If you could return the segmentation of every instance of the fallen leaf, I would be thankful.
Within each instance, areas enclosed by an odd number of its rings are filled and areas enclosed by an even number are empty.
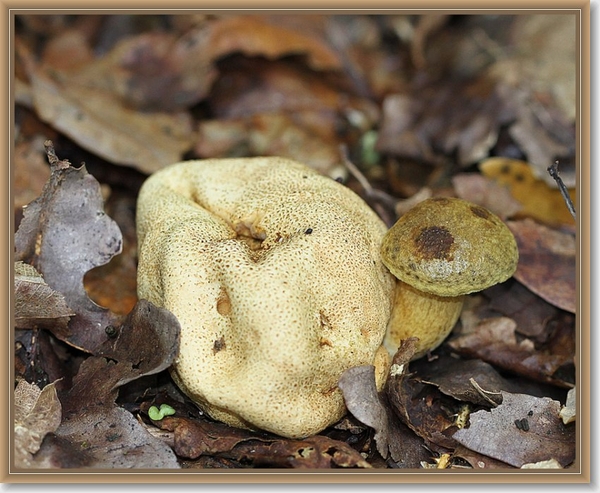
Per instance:
[[[522,209],[522,205],[512,196],[508,188],[478,173],[460,173],[452,177],[452,183],[458,197],[482,206],[488,209],[497,215],[503,220],[512,217]]]
[[[512,47],[487,68],[489,75],[498,81],[507,103],[515,107],[515,117],[508,128],[508,132],[524,153],[534,170],[534,175],[551,186],[555,185],[545,169],[557,159],[570,162],[570,168],[563,178],[568,187],[574,187],[576,182],[575,155],[576,130],[575,123],[577,108],[577,19],[571,15],[550,15],[537,13],[533,15],[516,15],[508,32],[509,36],[505,45]]]
[[[239,51],[249,56],[261,56],[272,60],[286,55],[299,54],[304,55],[310,67],[317,70],[333,70],[340,69],[342,65],[337,54],[321,37],[318,30],[319,24],[326,20],[321,16],[314,16],[305,18],[294,16],[266,16],[242,15],[240,16],[223,16],[210,25],[206,45],[213,59]]]
[[[112,258],[108,263],[90,270],[85,274],[84,281],[85,288],[90,298],[98,304],[107,308],[119,315],[125,315],[131,311],[138,300],[137,295],[137,238],[135,220],[135,197],[128,193],[113,190],[105,205],[107,213],[118,225],[123,235],[123,248],[121,254]]]
[[[497,157],[487,159],[479,163],[479,169],[484,176],[493,180],[499,185],[508,187],[512,196],[523,206],[515,218],[531,218],[550,226],[575,225],[575,221],[569,211],[559,190],[551,187],[544,181],[535,177],[528,163],[518,160]],[[571,200],[575,201],[576,196],[575,189],[570,189]]]
[[[515,321],[517,325],[516,331],[542,344],[549,339],[552,333],[552,326],[550,322],[558,316],[559,309],[553,305],[547,302],[519,282],[509,282],[494,286],[485,291],[485,295],[489,298],[488,308]]]
[[[389,445],[388,440],[389,431],[388,418],[385,407],[380,400],[375,383],[375,368],[371,365],[365,365],[347,369],[341,376],[339,380],[338,385],[343,394],[346,405],[349,411],[361,422],[375,430],[375,439],[379,453],[385,458],[388,456]],[[394,458],[396,461],[400,458]]]
[[[44,281],[41,275],[31,265],[20,262],[15,262],[14,267],[14,322],[16,328],[35,328],[39,327],[54,328],[59,331],[65,331],[69,320],[75,314],[67,305],[63,295],[49,287]]]
[[[516,104],[519,108],[519,119],[509,127],[509,134],[524,152],[532,166],[537,172],[536,176],[552,188],[556,184],[547,172],[547,168],[556,161],[570,166],[568,172],[563,164],[561,176],[566,186],[573,187],[575,186],[577,176],[574,165],[575,159],[575,150],[576,132],[574,122],[569,126],[565,125],[558,133],[567,134],[562,137],[563,143],[557,141],[556,133],[553,133],[551,129],[545,129],[538,119],[537,113],[549,112],[546,107],[536,108],[528,108],[533,105],[529,93]]]
[[[491,80],[484,77],[479,77],[472,80],[445,80],[443,84],[433,81],[418,80],[406,93],[388,95],[383,102],[383,119],[376,148],[378,152],[390,154],[400,157],[413,159],[436,165],[442,165],[450,154],[456,154],[456,163],[464,168],[486,157],[496,141],[500,126],[507,122],[510,115],[504,109],[505,105]]]
[[[119,378],[114,383],[112,388],[119,387],[143,376],[156,374],[170,367],[178,354],[180,326],[176,317],[166,309],[155,306],[147,300],[139,300],[119,328],[115,326],[108,339],[97,349],[97,356],[117,361],[119,367],[114,371],[119,373]]]
[[[465,360],[442,355],[432,362],[415,362],[412,366],[412,370],[416,372],[415,376],[424,383],[432,384],[439,388],[441,392],[460,401],[486,407],[494,406],[501,402],[500,390],[513,390],[510,382],[502,377],[492,366],[485,362],[477,359]]]
[[[452,437],[466,447],[517,467],[521,467],[525,464],[547,460],[556,459],[564,468],[575,460],[575,430],[573,426],[566,427],[559,418],[560,403],[547,398],[539,398],[522,394],[513,394],[502,391],[502,404],[490,411],[480,411],[470,414],[470,427],[457,430]]]
[[[422,440],[404,425],[393,413],[384,392],[378,393],[375,382],[374,366],[366,365],[348,369],[341,376],[338,385],[343,394],[346,405],[351,414],[361,422],[375,430],[374,439],[379,453],[384,459],[390,456],[397,468],[418,468],[421,461],[428,458]]]
[[[265,432],[246,430],[232,427],[221,423],[176,416],[169,416],[154,423],[162,429],[174,432],[174,450],[181,458],[197,459],[203,456],[209,456],[220,459],[227,459],[255,467],[305,468],[314,469],[318,468],[347,467],[371,468],[370,464],[355,450],[344,442],[317,435],[301,440],[284,439]]]
[[[85,358],[85,353],[75,350],[55,337],[48,329],[29,329],[25,330],[15,329],[14,341],[15,369],[17,377],[22,378],[43,388],[53,382],[59,393],[70,387],[73,377],[77,372],[80,364]]]
[[[93,60],[93,52],[88,35],[78,28],[67,28],[56,35],[48,39],[41,57],[44,65],[54,70],[67,70],[85,66]]]
[[[506,463],[472,450],[459,444],[454,451],[452,455],[455,458],[465,461],[475,470],[509,469],[513,469],[513,467]]]
[[[14,391],[14,441],[15,467],[43,467],[43,463],[35,459],[35,455],[39,450],[46,435],[55,431],[61,423],[61,405],[58,399],[54,384],[46,385],[43,389],[20,379]]]
[[[453,350],[465,357],[481,359],[501,369],[538,381],[566,388],[572,387],[574,380],[574,374],[573,355],[549,354],[543,349],[537,350],[533,342],[527,338],[517,341],[515,320],[505,317],[496,317],[482,320],[471,333],[460,335],[451,339],[447,343]]]
[[[232,54],[243,53],[247,58],[260,57],[271,60],[291,55],[305,55],[308,66],[317,70],[333,70],[341,68],[341,64],[335,51],[327,45],[325,40],[309,32],[325,19],[320,16],[312,16],[312,23],[307,22],[298,28],[283,16],[228,15],[222,15],[196,24],[179,34],[163,32],[147,32],[120,40],[107,54],[79,70],[65,72],[65,76],[70,79],[75,86],[103,92],[111,95],[124,106],[136,108],[144,112],[177,113],[191,107],[206,98],[213,85],[218,74],[215,62]]]
[[[195,152],[202,157],[281,155],[301,161],[329,176],[340,173],[340,145],[345,142],[357,141],[362,133],[373,125],[378,116],[378,108],[368,100],[348,95],[341,97],[335,85],[323,78],[321,74],[308,71],[301,64],[278,60],[274,61],[247,59],[237,56],[220,63],[220,75],[211,93],[210,107],[213,118],[200,122]],[[361,122],[354,126],[353,121]]]
[[[560,232],[539,224],[530,219],[519,221],[509,221],[507,224],[514,235],[517,242],[519,253],[519,262],[513,277],[533,292],[549,303],[564,310],[575,313],[577,305],[576,262],[576,246],[575,237],[571,234]]]
[[[420,437],[424,439],[428,448],[452,449],[456,444],[451,437],[452,432],[455,428],[454,420],[449,416],[448,410],[457,407],[457,401],[444,395],[435,387],[423,383],[416,379],[410,370],[409,362],[414,352],[414,345],[416,338],[410,338],[402,342],[392,361],[390,372],[386,385],[386,396],[391,406],[401,421],[405,424]]]
[[[167,165],[180,160],[184,152],[191,148],[194,137],[191,120],[187,113],[142,113],[122,106],[110,95],[91,89],[75,86],[66,81],[60,83],[39,72],[32,77],[35,107],[40,118],[71,138],[80,145],[107,160],[119,164],[132,166],[145,173],[151,173]]]
[[[25,208],[24,216],[15,235],[15,259],[30,263],[40,272],[44,280],[51,288],[64,296],[66,303],[75,314],[66,330],[54,332],[58,338],[78,348],[91,352],[106,339],[105,327],[115,321],[115,315],[91,301],[83,287],[83,276],[89,270],[107,262],[122,250],[122,236],[116,223],[104,213],[100,185],[86,170],[84,166],[75,169],[66,161],[59,161],[51,162],[51,175],[43,190],[42,195]]]
[[[99,356],[91,356],[82,362],[70,388],[60,395],[64,418],[55,433],[59,437],[85,451],[91,458],[90,467],[105,468],[179,468],[172,449],[161,440],[150,435],[129,411],[115,405],[119,387],[143,376],[155,374],[169,367],[174,361],[179,346],[179,325],[174,315],[164,309],[157,307],[142,299],[120,327],[115,328],[113,337],[98,349]]]

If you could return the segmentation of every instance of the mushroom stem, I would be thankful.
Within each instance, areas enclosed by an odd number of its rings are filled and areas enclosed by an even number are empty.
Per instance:
[[[439,346],[449,334],[458,320],[463,306],[464,296],[448,297],[443,297],[423,292],[399,280],[395,289],[395,300],[383,344],[392,358],[395,354],[402,340],[418,336],[417,349],[412,359],[418,359]]]

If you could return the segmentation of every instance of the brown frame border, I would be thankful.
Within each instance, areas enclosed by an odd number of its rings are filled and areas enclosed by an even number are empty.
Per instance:
[[[57,2],[50,7],[39,1],[0,1],[1,24],[7,27],[6,48],[0,53],[2,65],[6,67],[8,76],[4,81],[8,119],[2,122],[3,135],[7,138],[4,170],[7,178],[6,205],[7,212],[2,217],[2,226],[7,235],[7,242],[2,245],[7,279],[4,311],[7,315],[6,328],[10,338],[6,345],[9,354],[2,369],[2,391],[8,406],[5,425],[0,428],[6,448],[0,451],[0,476],[3,483],[220,483],[582,483],[591,483],[590,456],[592,452],[590,431],[591,389],[591,345],[590,256],[591,168],[590,47],[591,3],[583,0],[552,0],[548,1],[530,0],[524,5],[520,0],[487,1],[484,5],[463,1],[451,4],[444,1],[406,1],[399,5],[395,2],[383,1],[368,9],[359,3],[349,2],[329,2],[325,8],[321,1],[310,0],[284,5],[268,2],[257,4],[243,1],[211,2],[178,2],[177,7],[166,8],[136,1],[130,2],[126,8],[114,0],[106,0],[101,7],[93,5],[84,9],[66,1]],[[59,10],[66,9],[73,12],[95,13],[117,11],[121,13],[160,10],[167,12],[177,10],[297,10],[301,13],[309,10],[335,14],[354,11],[389,13],[401,10],[424,11],[446,11],[456,13],[540,13],[559,10],[571,11],[578,16],[580,45],[578,91],[579,110],[578,119],[578,179],[577,210],[579,214],[578,243],[579,251],[577,266],[578,271],[579,303],[577,322],[579,331],[578,376],[578,465],[573,470],[513,471],[501,473],[421,470],[416,471],[375,470],[371,471],[339,470],[328,471],[238,470],[196,472],[155,470],[115,471],[73,470],[75,471],[15,470],[9,462],[12,444],[12,364],[12,266],[13,237],[12,226],[12,187],[13,99],[10,91],[13,65],[10,47],[12,40],[12,20],[15,13],[38,11],[43,14]]]

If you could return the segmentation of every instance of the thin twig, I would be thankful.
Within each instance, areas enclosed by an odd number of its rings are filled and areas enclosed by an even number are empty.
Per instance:
[[[345,145],[341,143],[340,150],[344,164],[350,173],[359,183],[364,190],[366,198],[374,201],[373,207],[385,223],[390,226],[394,223],[394,219],[391,215],[388,210],[390,207],[393,211],[398,200],[384,191],[373,188],[367,179],[353,162],[349,159],[347,149]],[[381,207],[383,202],[387,207]]]
[[[553,165],[549,166],[547,169],[550,175],[556,182],[563,198],[566,204],[568,209],[575,220],[576,220],[576,213],[574,205],[569,195],[568,190],[563,181],[560,177],[558,171],[558,166],[559,162],[555,161]]]

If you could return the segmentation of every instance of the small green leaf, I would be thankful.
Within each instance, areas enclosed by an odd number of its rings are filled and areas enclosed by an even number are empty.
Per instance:
[[[173,415],[176,413],[175,409],[170,406],[171,405],[165,404],[161,404],[160,409],[161,414],[162,412],[162,417]]]
[[[155,406],[151,406],[148,410],[148,415],[152,420],[157,421],[162,420],[165,416],[174,415],[176,411],[170,405],[166,404],[161,404],[160,409]]]
[[[152,420],[156,421],[161,420],[163,416],[160,412],[158,408],[155,406],[151,406],[148,410],[148,415]]]

